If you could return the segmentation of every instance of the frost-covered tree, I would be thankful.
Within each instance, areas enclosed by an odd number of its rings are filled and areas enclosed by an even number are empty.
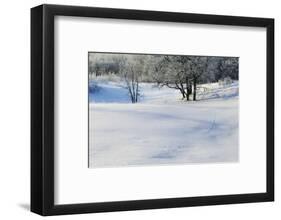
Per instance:
[[[238,62],[238,58],[234,57],[221,57],[218,62],[217,69],[217,73],[216,78],[217,82],[218,80],[222,80],[227,77],[229,77],[234,80],[238,80],[239,77],[238,74],[239,69],[238,71],[239,66]]]
[[[196,101],[197,87],[197,85],[204,72],[206,72],[208,65],[209,61],[209,57],[205,56],[206,57],[201,56],[199,57],[190,57],[188,61],[188,63],[190,74],[192,78],[193,88],[193,101]]]
[[[90,54],[89,57],[89,73],[91,77],[101,75],[103,71],[102,72],[102,68],[101,64],[103,61],[103,57],[99,54]]]
[[[238,58],[230,57],[220,57],[198,56],[180,56],[163,56],[162,57],[155,67],[156,82],[160,85],[179,90],[181,92],[183,99],[189,100],[189,96],[192,94],[194,102],[197,100],[197,88],[198,84],[203,82],[206,83],[217,81],[226,77],[229,77],[233,79],[238,79]]]
[[[125,88],[127,89],[132,103],[136,103],[139,101],[140,93],[140,89],[139,84],[141,80],[142,75],[147,71],[147,66],[145,60],[146,58],[143,56],[132,55],[130,56],[121,56],[117,59],[115,60],[118,62],[119,68],[119,75],[121,76],[125,83]]]
[[[190,75],[188,71],[188,68],[187,63],[188,57],[184,56],[162,56],[155,65],[155,79],[156,83],[160,86],[166,86],[166,87],[175,89],[179,90],[181,94],[183,99],[189,100],[189,96],[191,93],[191,86]]]
[[[193,87],[193,100],[196,100],[196,95],[197,85],[199,82],[200,78],[206,70],[208,65],[209,59],[208,57],[188,56],[180,56],[164,56],[156,66],[155,65],[156,71],[156,82],[161,86],[166,86],[170,88],[176,89],[180,91],[183,99],[189,101],[189,97],[192,93],[192,85]]]

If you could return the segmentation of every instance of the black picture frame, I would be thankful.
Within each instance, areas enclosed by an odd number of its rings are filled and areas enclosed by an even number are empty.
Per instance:
[[[264,18],[243,17],[199,14],[135,10],[104,8],[51,5],[41,5],[31,9],[31,211],[44,216],[53,215],[87,213],[117,211],[166,208],[211,205],[274,201],[274,19]],[[266,92],[267,102],[266,125],[266,192],[262,193],[257,193],[211,196],[141,200],[110,202],[57,205],[54,204],[54,114],[54,16],[71,16],[136,20],[178,22],[200,24],[230,25],[249,27],[265,27],[267,36],[266,45]]]

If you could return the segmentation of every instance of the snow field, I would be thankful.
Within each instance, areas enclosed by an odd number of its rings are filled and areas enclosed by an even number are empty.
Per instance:
[[[182,101],[178,91],[164,87],[159,88],[150,83],[141,83],[140,87],[142,95],[139,103],[133,104],[130,101],[126,89],[116,82],[98,82],[99,89],[89,95],[89,163],[91,168],[104,167],[158,165],[197,163],[208,163],[237,162],[239,157],[239,149],[238,132],[239,124],[238,81],[224,87],[216,83],[201,85],[197,95],[200,101],[190,102]]]

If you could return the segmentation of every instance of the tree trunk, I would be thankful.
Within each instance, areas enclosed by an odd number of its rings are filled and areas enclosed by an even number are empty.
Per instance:
[[[182,99],[184,100],[186,96],[186,95],[183,83],[180,83],[180,91],[182,95]]]
[[[182,95],[182,99],[185,99],[186,96],[184,91],[182,90],[180,90],[180,91]]]
[[[187,76],[186,78],[186,101],[189,101],[189,97],[190,93],[189,88],[189,80]]]
[[[193,83],[193,91],[194,89],[193,94],[193,101],[196,101],[196,92],[197,80],[198,79],[194,78]]]
[[[139,88],[139,83],[137,79],[136,84],[136,94],[134,95],[136,95],[135,99],[136,103],[138,102]]]
[[[180,88],[181,96],[182,94],[182,99],[185,99],[186,95],[184,88]]]

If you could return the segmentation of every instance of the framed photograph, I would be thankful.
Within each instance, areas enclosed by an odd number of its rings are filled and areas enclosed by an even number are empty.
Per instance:
[[[31,9],[31,211],[43,215],[56,215],[148,209],[274,201],[274,20],[270,18],[260,18],[118,9],[50,5],[42,5]]]

